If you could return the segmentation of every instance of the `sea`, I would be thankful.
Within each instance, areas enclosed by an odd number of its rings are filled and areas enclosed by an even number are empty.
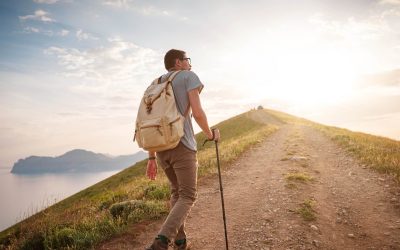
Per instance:
[[[1,231],[57,202],[62,200],[102,180],[115,174],[120,171],[114,171],[90,173],[75,173],[24,175],[10,173],[11,168],[2,167],[0,170],[0,231]]]

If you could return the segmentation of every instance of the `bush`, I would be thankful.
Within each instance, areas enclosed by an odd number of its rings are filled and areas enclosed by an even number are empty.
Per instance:
[[[137,222],[144,219],[156,219],[160,217],[167,212],[166,205],[159,201],[157,201],[130,200],[132,201],[127,201],[115,204],[110,207],[110,212],[114,219],[120,219],[124,222]]]
[[[54,249],[65,248],[70,248],[74,246],[75,244],[75,237],[77,233],[75,229],[67,227],[64,228],[58,229],[57,229],[48,235],[45,242],[46,244],[46,248]]]
[[[22,250],[28,250],[37,249],[37,250],[41,249],[45,249],[45,243],[44,245],[45,239],[44,235],[40,232],[37,233],[33,234],[33,235],[25,240],[20,248]]]
[[[120,202],[127,199],[128,198],[128,194],[122,191],[118,191],[120,192],[113,192],[105,194],[104,196],[100,198],[100,204],[99,209],[101,210],[109,208],[111,205],[117,202]]]
[[[313,208],[313,203],[315,203],[311,200],[307,200],[303,202],[302,207],[297,210],[298,213],[302,216],[304,220],[308,221],[312,221],[316,220],[316,217],[315,212]]]
[[[2,235],[0,239],[0,249],[6,249],[4,248],[12,243],[12,239],[16,237],[16,235],[14,234],[9,233],[6,235]]]
[[[144,197],[147,199],[159,200],[163,200],[167,199],[170,195],[170,191],[168,186],[167,184],[159,185],[152,184],[145,188],[144,193]]]
[[[108,238],[116,233],[120,229],[118,224],[114,223],[114,221],[109,217],[102,218],[104,219],[94,221],[90,220],[85,220],[76,225],[71,225],[61,228],[55,228],[48,232],[45,238],[43,247],[38,249],[89,249],[99,242]],[[31,247],[26,249],[32,249]]]

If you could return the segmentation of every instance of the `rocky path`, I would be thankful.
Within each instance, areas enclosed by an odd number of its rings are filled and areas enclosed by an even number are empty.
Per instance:
[[[227,170],[223,172],[224,191],[230,249],[400,249],[400,188],[390,177],[376,173],[359,163],[318,131],[306,126],[285,125],[265,141],[247,152]],[[225,249],[225,245],[220,196],[217,176],[201,179],[199,185],[199,198],[187,221],[187,231],[195,249]],[[140,228],[136,228],[126,234],[103,245],[101,249],[143,249],[155,235],[162,222],[158,221]]]

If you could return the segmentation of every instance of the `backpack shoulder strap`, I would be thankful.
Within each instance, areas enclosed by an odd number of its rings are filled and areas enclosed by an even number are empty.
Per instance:
[[[182,71],[180,70],[176,71],[173,71],[169,76],[167,81],[169,82],[173,82],[171,81]],[[154,81],[157,81],[157,84],[161,84],[162,83],[162,79],[163,75],[161,76]]]
[[[168,81],[171,82],[172,82],[175,77],[182,71],[180,70],[176,71],[175,71],[169,76]]]
[[[171,86],[173,90],[174,91],[172,83],[173,79],[182,71],[180,70],[176,71],[174,71],[168,78],[168,82],[171,83]],[[185,111],[183,115],[183,117],[186,117],[188,114],[190,110],[190,104],[188,104],[188,106]],[[160,76],[160,80],[161,82],[161,78]]]

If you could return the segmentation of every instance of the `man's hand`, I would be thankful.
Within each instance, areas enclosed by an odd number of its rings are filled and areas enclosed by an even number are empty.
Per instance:
[[[149,159],[147,165],[147,169],[146,174],[149,179],[154,180],[156,179],[157,171],[157,163],[155,159]]]
[[[216,141],[218,142],[220,138],[220,134],[219,129],[215,128],[216,129],[212,129],[212,133],[211,138],[209,135],[208,139],[211,141]]]

